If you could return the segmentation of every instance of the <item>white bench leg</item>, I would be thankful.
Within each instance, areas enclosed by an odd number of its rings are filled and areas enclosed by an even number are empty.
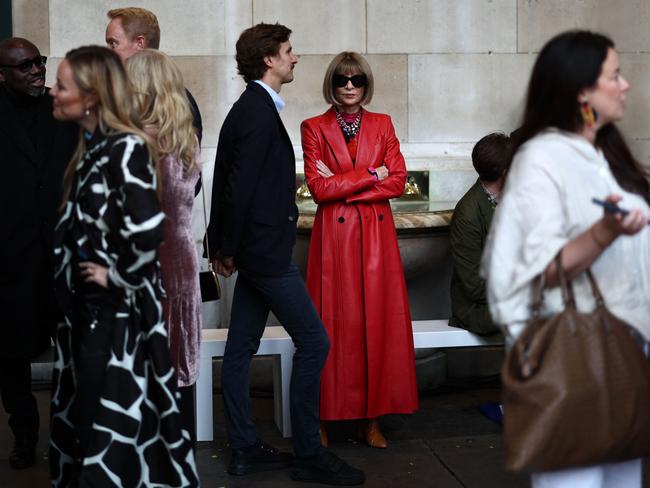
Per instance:
[[[274,416],[275,422],[283,437],[291,437],[292,433],[290,411],[290,384],[293,362],[294,349],[291,347],[291,352],[274,356],[273,364],[274,406]]]
[[[213,381],[212,358],[209,354],[201,353],[200,360],[200,369],[198,378],[196,384],[196,407],[195,411],[196,417],[196,437],[197,441],[213,441]]]

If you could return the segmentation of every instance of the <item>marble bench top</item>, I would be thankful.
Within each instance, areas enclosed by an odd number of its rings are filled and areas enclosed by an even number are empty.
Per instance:
[[[450,222],[456,202],[424,202],[402,201],[392,201],[391,204],[396,229],[419,229],[447,227]],[[300,214],[297,224],[298,230],[310,230],[313,226],[316,209],[316,204],[310,201],[299,203],[299,208]]]

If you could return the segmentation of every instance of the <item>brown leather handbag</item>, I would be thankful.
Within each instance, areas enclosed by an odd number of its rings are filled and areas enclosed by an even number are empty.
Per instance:
[[[538,472],[633,459],[650,455],[650,368],[630,326],[613,315],[606,307],[599,289],[590,271],[586,271],[597,306],[590,314],[577,312],[571,283],[566,281],[559,254],[555,257],[565,310],[551,317],[542,318],[543,286],[538,276],[533,284],[533,313],[524,330],[508,353],[502,369],[504,421],[504,438],[506,449],[506,469],[519,471]]]

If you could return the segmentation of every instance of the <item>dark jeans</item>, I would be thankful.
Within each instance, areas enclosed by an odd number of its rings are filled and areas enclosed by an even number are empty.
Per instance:
[[[22,440],[26,439],[36,443],[38,439],[39,427],[39,417],[36,400],[31,391],[31,372],[30,359],[22,357],[0,357],[0,391],[4,408],[9,415],[9,425],[15,438]]]
[[[222,367],[222,386],[228,435],[231,448],[242,448],[254,444],[257,438],[255,426],[250,418],[249,369],[253,354],[257,351],[265,326],[269,311],[273,312],[291,337],[296,348],[291,379],[290,402],[294,450],[297,456],[312,456],[320,446],[319,429],[319,406],[320,376],[329,348],[329,340],[297,268],[292,264],[284,274],[272,276],[259,275],[240,269],[233,297],[231,321]]]

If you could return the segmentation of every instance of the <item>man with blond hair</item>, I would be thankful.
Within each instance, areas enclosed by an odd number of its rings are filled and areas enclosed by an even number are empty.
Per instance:
[[[146,9],[133,7],[114,9],[110,10],[107,15],[111,20],[108,25],[106,31],[106,42],[109,48],[113,50],[124,60],[138,51],[146,48],[159,49],[160,37],[160,30],[157,18],[152,12]]]
[[[160,29],[157,17],[154,13],[146,9],[137,7],[128,7],[109,10],[107,16],[111,19],[106,29],[105,38],[107,47],[116,52],[120,57],[124,61],[137,52],[144,49],[159,49],[160,39]],[[202,137],[202,121],[200,112],[197,104],[190,92],[186,90],[193,116],[199,142]]]

